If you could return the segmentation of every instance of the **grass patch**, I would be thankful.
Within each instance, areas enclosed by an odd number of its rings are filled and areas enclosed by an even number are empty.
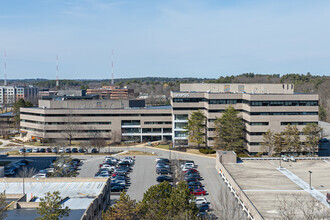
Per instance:
[[[211,157],[215,158],[216,156],[216,154],[204,154],[198,151],[200,150],[197,149],[187,149],[187,151],[185,152],[190,153],[198,155],[201,155],[209,157]]]
[[[127,156],[131,156],[144,155],[152,156],[156,156],[156,154],[153,154],[149,152],[137,151],[129,151],[127,152],[119,155]]]
[[[20,155],[19,151],[10,151],[6,153],[8,154],[6,155]]]
[[[158,145],[154,147],[156,148],[165,149],[169,150],[170,148],[170,146],[168,145]]]

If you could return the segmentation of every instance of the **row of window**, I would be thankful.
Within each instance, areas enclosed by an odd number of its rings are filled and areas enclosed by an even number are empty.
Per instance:
[[[173,102],[176,103],[187,103],[208,102],[208,104],[233,104],[242,103],[247,104],[251,106],[318,106],[318,101],[300,101],[296,100],[292,101],[253,101],[242,99],[210,99],[208,100],[204,98],[173,98]]]
[[[293,125],[301,125],[314,124],[318,124],[318,122],[281,122],[281,125],[290,125],[288,124]]]
[[[172,128],[143,128],[142,131],[142,133],[172,133]],[[141,133],[141,128],[122,128],[122,132],[123,134],[132,133]]]
[[[148,122],[144,122],[144,124],[172,124],[172,122],[170,121],[146,121]]]
[[[62,125],[67,124],[84,125],[111,125],[111,122],[47,122],[35,121],[22,119],[21,122],[25,122],[30,123],[46,125]]]
[[[37,129],[26,127],[21,127],[22,130],[27,130],[40,132],[45,133],[62,133],[66,131],[52,130],[47,130]],[[78,133],[104,133],[111,132],[111,130],[78,130],[74,132]]]
[[[131,113],[123,114],[44,114],[28,112],[21,112],[21,115],[29,115],[47,117],[128,117],[132,116],[136,117],[145,116],[150,116],[154,117],[163,116],[172,116],[172,114],[129,114]]]

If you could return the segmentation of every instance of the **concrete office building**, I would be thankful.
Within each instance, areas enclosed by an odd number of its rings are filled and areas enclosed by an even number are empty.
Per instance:
[[[88,140],[93,132],[98,132],[100,136],[106,139],[115,139],[140,142],[145,141],[156,141],[165,139],[170,140],[172,139],[171,109],[170,106],[151,106],[145,107],[145,100],[77,100],[65,99],[60,101],[52,100],[39,100],[39,108],[21,108],[21,135],[27,139],[66,139],[66,130],[74,128],[76,131],[72,140]]]
[[[261,152],[263,138],[262,134],[269,129],[275,132],[281,132],[287,124],[297,125],[299,131],[308,123],[318,123],[318,94],[296,94],[292,84],[182,84],[179,91],[171,91],[171,106],[145,106],[143,100],[63,100],[59,101],[51,100],[39,100],[39,108],[21,108],[21,134],[27,139],[55,139],[64,138],[64,131],[68,124],[77,124],[79,128],[73,139],[80,140],[87,140],[92,132],[99,132],[103,138],[120,138],[127,141],[141,141],[172,140],[175,146],[188,144],[186,127],[188,117],[193,111],[200,110],[207,116],[206,124],[207,129],[206,138],[208,147],[214,145],[214,122],[230,104],[239,112],[246,125],[245,132],[246,147],[249,152]]]
[[[246,147],[249,152],[259,152],[262,150],[263,134],[269,129],[275,132],[281,132],[287,124],[296,125],[300,132],[307,123],[318,123],[318,94],[300,94],[294,93],[294,86],[291,84],[180,84],[180,92],[171,92],[172,99],[174,143],[178,144],[179,141],[187,141],[187,134],[184,128],[187,124],[187,120],[189,116],[193,111],[200,110],[204,113],[207,119],[206,122],[207,131],[206,136],[207,146],[213,146],[214,142],[214,122],[216,117],[220,117],[226,108],[231,105],[238,111],[245,124],[245,137]]]

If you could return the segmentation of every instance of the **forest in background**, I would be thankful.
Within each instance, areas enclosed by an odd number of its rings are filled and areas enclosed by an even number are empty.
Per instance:
[[[320,104],[320,112],[323,120],[330,122],[330,76],[323,76],[313,75],[309,73],[305,74],[286,74],[281,76],[277,74],[268,75],[264,74],[245,73],[235,76],[222,76],[217,79],[207,78],[177,78],[157,77],[123,78],[115,79],[115,84],[121,87],[126,86],[131,89],[134,89],[136,96],[140,94],[148,95],[147,104],[169,104],[169,99],[168,99],[170,91],[178,91],[180,83],[199,83],[203,82],[208,83],[293,83],[295,87],[295,92],[300,93],[315,93],[319,94]],[[76,89],[99,88],[106,85],[110,85],[110,79],[98,80],[60,80],[60,88],[56,88],[56,80],[38,79],[25,79],[23,80],[9,80],[9,85],[33,85],[41,89],[57,90],[58,89]],[[166,98],[161,98],[162,94],[166,96]]]

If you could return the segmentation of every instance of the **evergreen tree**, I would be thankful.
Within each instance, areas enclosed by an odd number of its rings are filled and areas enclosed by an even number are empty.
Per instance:
[[[130,220],[137,219],[138,212],[138,208],[136,204],[135,200],[131,200],[129,196],[123,191],[120,196],[120,198],[118,202],[113,206],[115,207],[109,207],[109,208],[104,214],[103,212],[102,219],[105,220],[114,220],[121,219]]]
[[[23,107],[32,107],[33,105],[29,101],[25,101],[25,100],[21,98],[22,99],[20,99],[16,102],[13,104],[13,106],[14,122],[17,128],[18,129],[19,129],[20,121],[20,108]]]
[[[295,125],[293,126],[292,126],[289,124],[288,124],[283,132],[284,136],[284,140],[285,150],[287,151],[296,152],[300,152],[301,150],[301,145],[299,131]]]
[[[303,132],[305,136],[305,145],[308,151],[313,155],[314,155],[318,148],[320,138],[321,138],[322,133],[323,129],[319,127],[316,123],[309,123],[303,128]]]
[[[244,130],[244,125],[242,119],[243,118],[238,117],[238,112],[231,106],[229,106],[222,115],[221,117],[216,119],[215,124],[215,132],[216,136],[215,139],[215,146],[217,149],[228,150],[232,150],[238,153],[242,152],[244,148],[244,141],[243,139],[244,135],[243,128]]]
[[[188,124],[186,128],[187,128],[189,136],[188,137],[189,141],[198,145],[198,147],[199,149],[201,144],[205,144],[205,121],[206,117],[205,117],[204,113],[199,110],[195,112],[194,113],[193,111],[188,120]]]
[[[327,119],[327,116],[326,109],[322,106],[320,104],[319,109],[319,120],[324,121],[328,120]]]
[[[177,187],[172,187],[169,183],[165,181],[158,185],[151,186],[144,195],[143,200],[139,204],[140,212],[139,219],[158,219],[162,220],[171,219],[194,219],[198,211],[194,203],[190,202],[194,197],[191,193],[186,182],[180,182]]]
[[[63,208],[63,204],[60,203],[62,199],[60,196],[60,191],[56,191],[52,193],[51,192],[47,192],[44,198],[40,198],[39,208],[37,208],[37,212],[40,216],[35,219],[38,220],[59,220],[57,219],[62,218],[65,216],[69,216],[70,208],[66,207]]]

